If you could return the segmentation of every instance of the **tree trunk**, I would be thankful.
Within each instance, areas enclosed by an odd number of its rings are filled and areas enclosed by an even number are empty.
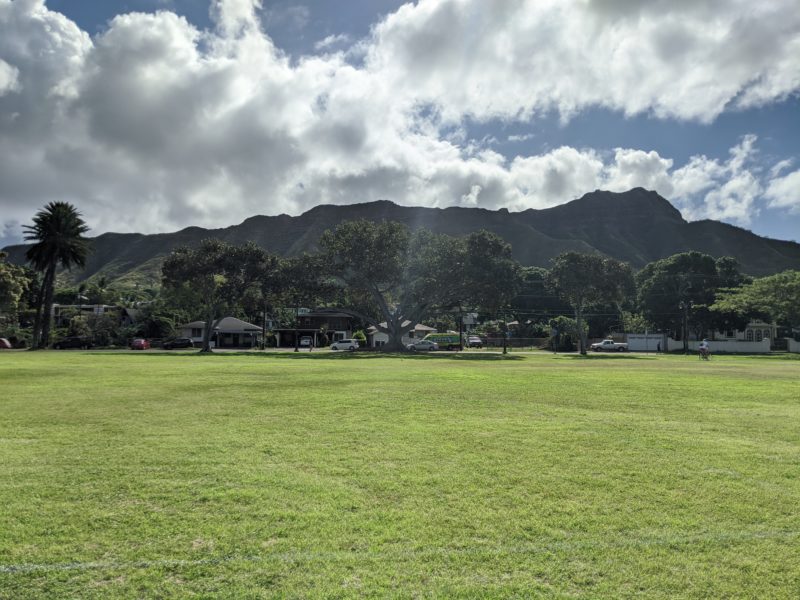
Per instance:
[[[52,320],[52,310],[54,290],[54,283],[56,264],[54,261],[49,267],[45,275],[44,286],[44,300],[42,308],[42,321],[41,336],[39,343],[39,348],[47,348],[50,341],[50,332]]]
[[[220,320],[221,319],[214,319],[213,314],[209,312],[205,323],[203,335],[203,340],[202,347],[200,353],[213,352],[210,344],[211,340],[211,334],[212,330],[216,327]]]
[[[44,278],[42,278],[36,298],[36,313],[34,319],[34,323],[33,327],[31,349],[34,350],[38,349],[41,336],[42,313],[44,300],[44,289],[45,285]]]
[[[402,322],[406,319],[402,318],[390,317],[387,320],[387,334],[389,338],[388,343],[382,348],[386,351],[393,352],[406,352],[407,349],[403,343],[402,337],[412,329],[414,325],[413,323],[403,329]]]
[[[586,334],[583,327],[583,318],[582,309],[576,309],[575,312],[576,320],[576,324],[578,331],[579,348],[579,352],[582,356],[587,354],[587,343]]]

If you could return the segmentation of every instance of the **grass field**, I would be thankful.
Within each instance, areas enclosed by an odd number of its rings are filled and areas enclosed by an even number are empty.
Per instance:
[[[330,354],[213,355],[146,353],[26,352],[0,354],[0,598],[259,597],[362,597],[797,598],[800,594],[800,360],[777,357],[716,357],[708,363],[684,356],[578,356],[537,354],[389,357]]]

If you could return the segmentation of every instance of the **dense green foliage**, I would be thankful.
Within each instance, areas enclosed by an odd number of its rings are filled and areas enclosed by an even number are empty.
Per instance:
[[[750,280],[739,272],[737,263],[729,257],[723,257],[715,261],[713,257],[695,252],[677,254],[649,264],[636,275],[638,302],[644,317],[660,329],[674,332],[684,339],[691,330],[699,337],[704,337],[709,330],[723,330],[743,328],[751,317],[760,316],[754,311],[710,311],[719,291],[739,287]]]
[[[733,313],[745,315],[754,314],[763,314],[764,318],[771,319],[788,328],[800,328],[800,271],[787,271],[785,272],[755,280],[741,287],[723,293],[712,308],[716,312],[727,314]]]
[[[567,252],[554,259],[553,265],[546,278],[546,284],[573,308],[579,337],[579,350],[582,355],[587,353],[587,343],[584,325],[584,311],[589,307],[607,303],[613,303],[621,305],[634,290],[633,275],[629,265],[601,256]]]
[[[235,246],[213,239],[205,240],[196,248],[183,247],[173,252],[166,260],[163,267],[163,282],[164,286],[196,303],[204,319],[202,352],[211,352],[210,340],[212,331],[219,321],[243,299],[249,287],[256,285],[259,277],[264,275],[264,266],[273,263],[267,257],[265,252],[254,244],[250,243],[240,246]]]
[[[0,316],[7,313],[12,315],[16,313],[18,305],[28,286],[29,281],[22,267],[10,264],[6,260],[6,254],[0,251]]]
[[[342,223],[336,229],[326,231],[320,241],[324,262],[333,276],[351,296],[361,293],[366,307],[359,311],[344,308],[390,337],[386,349],[402,350],[402,336],[435,312],[480,308],[494,314],[517,293],[521,279],[520,267],[512,258],[510,246],[493,234],[481,230],[462,238],[434,234],[426,230],[411,231],[402,224],[391,222],[374,223],[362,220]]]
[[[311,597],[796,598],[800,577],[800,478],[800,407],[797,394],[798,360],[720,357],[707,364],[693,357],[571,356],[537,354],[503,360],[500,355],[429,356],[410,358],[331,354],[217,355],[52,352],[7,354],[0,357],[3,417],[0,421],[0,596],[14,599],[170,597],[235,598]]]

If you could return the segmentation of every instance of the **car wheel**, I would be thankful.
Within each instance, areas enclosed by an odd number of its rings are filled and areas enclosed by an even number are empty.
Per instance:
[[[617,350],[620,352],[624,352],[625,350],[625,348],[623,347],[621,347]]]
[[[352,351],[356,350],[355,349],[355,347],[351,345],[348,349]]]

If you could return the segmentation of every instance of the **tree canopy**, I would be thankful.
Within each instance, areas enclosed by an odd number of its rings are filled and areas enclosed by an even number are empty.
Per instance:
[[[740,285],[749,279],[739,272],[738,262],[729,257],[723,257],[716,260],[711,256],[697,252],[677,254],[648,264],[637,275],[638,303],[643,316],[664,331],[682,332],[684,318],[699,337],[710,329],[728,329],[744,327],[749,316],[731,311],[711,311],[710,307],[714,304],[718,291]]]
[[[440,311],[479,306],[490,311],[497,311],[517,292],[521,270],[511,256],[510,246],[494,234],[483,231],[461,238],[435,234],[423,229],[412,232],[400,223],[384,221],[380,223],[359,220],[346,222],[323,234],[320,242],[325,262],[335,280],[361,297],[363,310],[350,312],[389,336],[388,349],[402,350],[402,336],[428,315]]]
[[[0,252],[0,316],[4,313],[16,313],[19,302],[27,288],[29,281],[24,269],[15,265],[7,263],[5,252]]]
[[[630,266],[610,258],[594,255],[571,252],[567,252],[556,257],[546,279],[548,286],[573,307],[577,330],[580,335],[579,349],[582,354],[586,354],[587,343],[584,325],[584,313],[587,308],[604,303],[621,305],[627,295],[633,289],[633,276]]]
[[[194,301],[200,306],[205,317],[202,352],[211,352],[211,333],[218,323],[225,315],[225,311],[231,309],[244,295],[248,288],[256,283],[262,271],[266,256],[266,252],[252,242],[241,246],[232,245],[216,239],[206,239],[196,248],[183,247],[175,250],[167,257],[162,268],[164,286]]]
[[[789,328],[800,328],[800,271],[790,270],[770,276],[757,279],[738,288],[722,292],[712,308],[715,312],[730,313],[737,313],[745,315],[757,314],[763,318],[776,321],[779,325]]]

